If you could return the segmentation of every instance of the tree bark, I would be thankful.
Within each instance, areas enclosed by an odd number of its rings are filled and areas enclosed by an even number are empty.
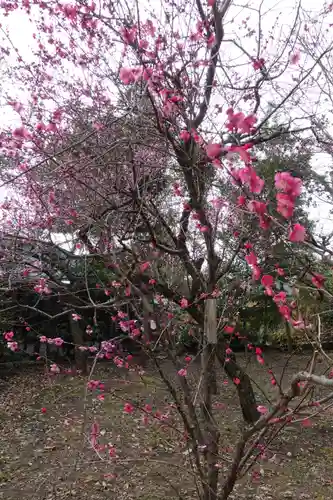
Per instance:
[[[240,404],[244,420],[248,423],[254,423],[259,419],[260,415],[257,409],[257,404],[250,378],[248,375],[237,363],[234,356],[229,356],[230,361],[226,362],[225,348],[225,344],[223,340],[218,340],[217,357],[222,367],[228,376],[230,380],[234,381],[235,379],[239,379],[239,383],[236,386]]]
[[[292,336],[291,327],[288,321],[285,321],[286,334],[287,338],[288,351],[290,354],[293,350]]]
[[[205,303],[205,311],[204,334],[204,338],[203,340],[207,339],[208,344],[216,346],[217,342],[217,306],[215,298],[208,298]],[[210,386],[210,391],[212,395],[216,395],[218,391],[216,375],[215,360],[216,357],[214,348],[210,355],[210,369],[208,374]]]

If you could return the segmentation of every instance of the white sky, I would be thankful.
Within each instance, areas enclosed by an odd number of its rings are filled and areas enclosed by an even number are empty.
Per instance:
[[[16,11],[5,18],[1,18],[2,29],[10,34],[10,38],[24,60],[28,62],[32,61],[31,48],[35,42],[32,37],[35,30],[33,25],[29,21],[27,14],[19,11]],[[290,28],[291,20],[295,12],[295,0],[265,0],[263,3],[263,10],[266,11],[265,18],[265,29],[267,29],[267,23],[273,25],[276,19],[277,14],[281,12],[279,19],[279,24],[281,32]],[[333,230],[333,222],[329,215],[329,210],[331,207],[317,199],[318,207],[312,207],[310,214],[313,219],[319,219],[318,230],[322,229],[329,232]],[[0,94],[1,111],[0,120],[0,127],[13,128],[20,125],[20,121],[17,114],[9,107],[5,106]],[[319,172],[325,172],[332,161],[329,156],[323,153],[318,153],[314,159],[314,168]],[[302,7],[310,12],[315,16],[321,11],[326,3],[322,0],[315,1],[311,0],[302,0]],[[318,94],[315,92],[309,94],[309,106],[314,108],[317,104],[318,98]],[[13,82],[2,81],[2,92],[7,88],[13,89]],[[160,4],[158,0],[151,0],[150,5],[155,12]],[[9,193],[6,189],[0,187],[0,201]],[[238,14],[238,18],[243,15],[241,9],[236,6],[233,12]],[[275,40],[270,41],[270,50],[274,53]],[[260,2],[256,0],[251,3],[258,8]],[[292,80],[292,74],[288,73],[285,78]],[[329,20],[327,20],[323,29],[328,27]],[[148,0],[145,0],[145,5],[149,6]],[[332,112],[332,109],[327,109],[328,114]],[[21,90],[17,89],[18,94],[21,94]],[[331,36],[333,42],[333,27]],[[271,96],[265,96],[267,100]],[[229,28],[226,26],[226,33]],[[290,84],[289,80],[286,85]]]

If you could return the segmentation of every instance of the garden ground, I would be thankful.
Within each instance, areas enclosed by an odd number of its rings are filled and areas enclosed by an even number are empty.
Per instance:
[[[188,452],[184,436],[176,429],[181,427],[170,403],[171,399],[154,372],[148,368],[143,375],[131,374],[103,364],[98,367],[93,379],[100,379],[105,384],[105,391],[92,390],[84,397],[87,379],[78,376],[60,375],[51,378],[40,371],[15,374],[0,380],[0,499],[17,500],[23,496],[25,500],[58,500],[75,498],[79,500],[102,500],[107,499],[132,500],[195,499],[195,484],[190,465],[191,456]],[[312,425],[305,427],[293,425],[285,428],[267,452],[267,457],[254,467],[238,484],[231,498],[252,500],[308,499],[315,500],[333,499],[333,412],[313,420]],[[214,401],[215,415],[220,425],[223,454],[217,463],[222,477],[231,460],[233,446],[239,430],[240,422],[234,386],[226,381],[222,372],[219,381],[220,393]],[[274,367],[278,375],[284,373],[285,382],[297,371],[305,368],[310,358],[298,355],[291,358],[284,354],[274,353],[266,357],[266,363]],[[262,380],[261,386],[266,394],[274,392],[264,369],[252,360],[247,367],[254,381]],[[165,421],[148,417],[148,422],[144,422],[142,411],[136,409],[130,414],[124,412],[124,406],[128,402],[136,408],[148,405],[169,418]],[[99,424],[98,444],[106,447],[97,452],[90,445],[90,429],[94,422]],[[195,378],[199,371],[194,363],[189,377]],[[258,391],[258,404],[265,404],[265,395]],[[249,362],[240,354],[243,363]]]

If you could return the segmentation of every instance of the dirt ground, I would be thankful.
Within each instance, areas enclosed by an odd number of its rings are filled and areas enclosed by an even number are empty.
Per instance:
[[[190,465],[191,456],[188,451],[176,413],[170,404],[171,398],[153,371],[148,368],[143,375],[130,374],[111,366],[98,366],[93,378],[105,383],[105,390],[88,391],[85,399],[86,378],[68,375],[47,376],[43,373],[26,372],[0,379],[0,499],[17,500],[23,498],[27,500],[60,500],[70,498],[81,500],[123,499],[130,500],[196,499],[194,478]],[[310,426],[288,426],[269,447],[266,458],[257,463],[238,484],[231,498],[252,500],[310,499],[315,500],[333,499],[333,413],[326,413],[325,417],[314,418]],[[220,425],[223,454],[217,464],[222,479],[232,457],[233,447],[240,428],[240,419],[234,385],[227,382],[222,372],[219,377],[219,392],[214,401],[215,415]],[[272,366],[276,374],[283,374],[286,382],[295,372],[305,368],[309,360],[307,356],[295,356],[289,360],[283,353],[265,356],[266,368],[251,360],[247,370],[268,397],[275,394],[267,376],[267,366]],[[143,412],[137,409],[148,405],[169,417],[164,421],[149,418],[148,423],[143,421]],[[93,422],[100,424],[98,444],[107,447],[95,453],[89,442],[90,430]],[[123,411],[125,403],[130,403],[136,408],[130,415]],[[188,377],[196,377],[200,370],[194,363]],[[258,404],[266,404],[265,395],[258,389]],[[248,363],[248,359],[240,355],[241,363]]]

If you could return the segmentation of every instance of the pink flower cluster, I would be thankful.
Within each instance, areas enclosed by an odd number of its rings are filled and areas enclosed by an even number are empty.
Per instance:
[[[280,172],[275,175],[275,188],[281,192],[277,194],[276,198],[277,200],[277,210],[283,217],[288,218],[292,217],[294,210],[296,198],[301,194],[302,186],[302,182],[300,178],[294,177],[288,172]]]
[[[60,368],[57,364],[53,363],[54,364],[51,364],[50,368],[50,372],[54,374],[59,374],[60,372]]]
[[[264,186],[264,180],[259,177],[256,173],[252,166],[247,166],[233,172],[234,179],[242,182],[242,184],[248,185],[250,192],[257,194],[261,193]]]
[[[4,332],[3,335],[5,340],[8,341],[12,341],[12,340],[14,336],[14,332],[12,331],[8,331],[10,332]]]
[[[227,129],[232,132],[238,132],[244,134],[249,134],[255,132],[254,125],[257,119],[253,114],[246,116],[241,112],[235,114],[233,108],[229,108],[227,111],[228,121],[226,124]]]
[[[87,388],[90,390],[101,389],[99,390],[104,390],[105,388],[104,384],[99,380],[89,380],[87,384]]]
[[[261,270],[259,266],[258,267],[258,262],[257,257],[253,251],[251,251],[247,256],[246,254],[245,259],[249,266],[252,267],[252,273],[253,279],[257,280],[259,279],[261,274]]]
[[[8,343],[7,341],[7,346],[11,351],[15,352],[19,350],[19,347],[17,342],[15,341],[9,341]]]
[[[19,347],[18,342],[14,341],[13,342],[14,332],[12,331],[8,331],[10,332],[4,332],[3,335],[4,338],[7,342],[7,348],[14,352],[15,352],[19,350]]]
[[[63,339],[59,337],[55,338],[49,338],[45,336],[41,336],[39,340],[40,340],[41,343],[46,343],[56,345],[57,347],[61,347],[64,343],[64,341]]]
[[[45,278],[41,278],[38,283],[38,284],[34,286],[34,290],[36,293],[48,295],[52,293],[51,289],[46,285],[46,280]]]
[[[291,218],[294,212],[296,199],[301,193],[302,189],[302,183],[301,179],[293,176],[288,172],[280,172],[275,175],[275,188],[280,191],[276,196],[277,202],[277,211],[285,218]],[[291,230],[289,234],[289,240],[293,242],[300,242],[304,241],[306,233],[305,227],[298,223],[296,223]]]

